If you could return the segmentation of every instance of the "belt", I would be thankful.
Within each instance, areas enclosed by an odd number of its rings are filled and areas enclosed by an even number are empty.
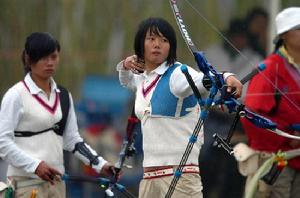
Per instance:
[[[40,185],[46,183],[46,181],[39,179],[29,179],[31,180],[16,181],[16,183],[15,188],[17,189],[31,186]]]
[[[144,172],[143,177],[143,179],[150,179],[162,177],[168,176],[172,176],[176,170],[176,168],[179,166],[175,166],[170,168],[165,168],[157,170],[152,171]],[[187,165],[183,167],[182,172],[183,173],[200,173],[199,167],[194,165]]]
[[[8,177],[8,182],[12,184],[16,190],[17,189],[31,186],[41,185],[45,183],[47,183],[47,181],[40,179],[29,178],[27,179],[18,179],[23,177],[21,177],[15,176],[17,177]]]

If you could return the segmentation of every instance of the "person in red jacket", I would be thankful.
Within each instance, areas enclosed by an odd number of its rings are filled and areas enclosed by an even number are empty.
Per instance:
[[[296,135],[300,134],[299,128],[293,127],[300,123],[300,55],[300,7],[293,7],[282,10],[276,17],[276,25],[277,35],[275,39],[275,51],[265,59],[266,69],[255,77],[250,81],[245,100],[246,107],[251,110],[270,119],[277,124],[279,129],[291,134]],[[300,141],[283,137],[260,128],[258,128],[247,120],[242,120],[243,127],[248,137],[248,143],[250,147],[259,153],[257,162],[260,166],[264,160],[272,153],[300,148]],[[260,182],[256,197],[278,197],[282,198],[286,197],[290,198],[299,197],[300,193],[300,157],[296,157],[288,161],[288,165],[283,170],[273,185],[268,185],[264,182]],[[254,175],[249,174],[247,181]],[[246,190],[249,183],[249,182],[246,182]]]

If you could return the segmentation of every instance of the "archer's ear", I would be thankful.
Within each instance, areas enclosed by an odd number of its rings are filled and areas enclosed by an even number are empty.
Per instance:
[[[27,73],[31,71],[31,66],[29,65],[31,65],[29,56],[25,54],[23,55],[23,59],[24,69],[25,73]]]
[[[24,56],[24,60],[26,65],[30,68],[29,64],[30,66],[30,58],[25,52]]]

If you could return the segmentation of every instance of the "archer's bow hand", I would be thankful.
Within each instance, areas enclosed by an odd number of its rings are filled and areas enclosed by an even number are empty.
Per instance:
[[[243,87],[242,83],[233,75],[228,76],[225,80],[225,81],[228,87],[227,88],[227,92],[229,93],[236,98],[239,98],[241,96]]]
[[[48,165],[43,161],[41,161],[35,171],[35,174],[41,178],[42,179],[49,182],[53,185],[55,181],[59,181],[62,174],[57,170],[53,168]]]
[[[117,172],[115,167],[112,165],[108,163],[106,163],[102,168],[100,172],[101,175],[111,178],[115,178],[117,182],[120,178],[120,173]]]

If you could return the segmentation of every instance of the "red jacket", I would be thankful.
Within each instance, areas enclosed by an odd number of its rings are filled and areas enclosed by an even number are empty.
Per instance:
[[[291,124],[300,124],[300,73],[280,55],[274,53],[265,59],[266,69],[255,77],[250,81],[245,99],[245,103],[246,107],[253,111],[270,119],[277,124],[277,128],[294,135],[294,131],[289,128]],[[279,150],[286,150],[295,149],[290,146],[291,139],[283,137],[255,126],[246,119],[242,119],[243,127],[248,137],[249,145],[256,150],[273,152],[277,152]],[[300,156],[289,161],[289,166],[294,168],[300,170]],[[275,96],[276,88],[280,90],[282,94],[278,104],[276,104]]]

